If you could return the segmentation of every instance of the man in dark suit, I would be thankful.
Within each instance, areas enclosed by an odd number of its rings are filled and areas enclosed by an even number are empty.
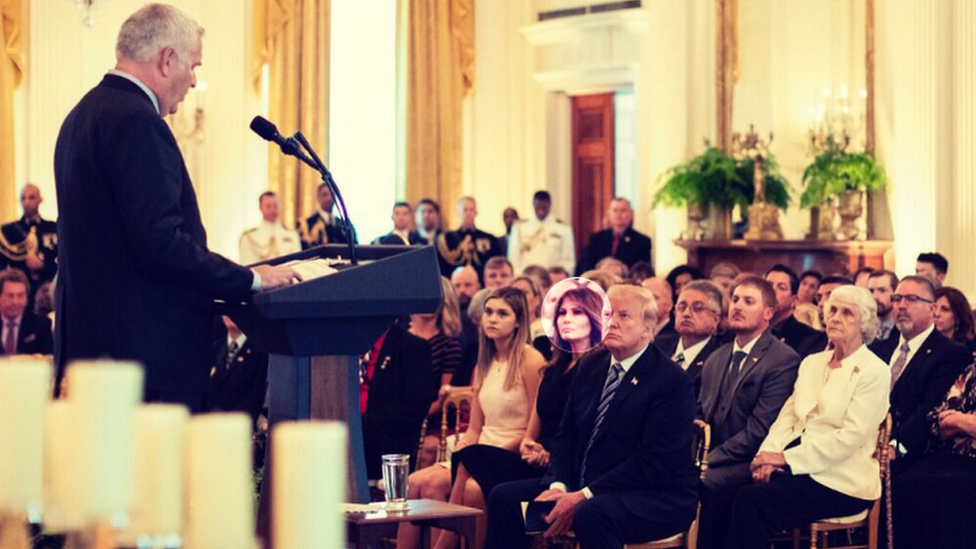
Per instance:
[[[890,411],[893,421],[891,437],[896,457],[891,470],[895,474],[925,451],[930,435],[930,425],[927,418],[928,413],[940,403],[965,366],[971,362],[971,356],[965,347],[947,338],[934,329],[935,290],[929,278],[918,276],[907,276],[900,281],[892,298],[895,310],[895,320],[901,335],[871,346],[872,350],[892,367],[892,386],[890,396]]]
[[[702,509],[699,533],[699,547],[706,549],[721,548],[726,538],[735,492],[751,482],[749,466],[786,400],[792,392],[800,359],[793,350],[770,333],[769,327],[776,310],[776,295],[770,283],[757,276],[747,276],[733,287],[729,316],[731,329],[735,334],[735,340],[714,352],[706,361],[702,374],[701,417],[711,426],[712,446],[709,455],[709,472],[701,487]]]
[[[820,332],[798,321],[794,315],[799,287],[799,278],[792,269],[785,265],[777,264],[770,268],[766,273],[765,278],[772,286],[776,295],[777,304],[775,313],[771,323],[773,335],[785,343],[800,355],[801,359],[812,353],[822,351],[824,347],[816,348]]]
[[[391,232],[377,238],[373,244],[396,245],[421,245],[424,243],[418,233],[410,230],[413,216],[413,210],[409,203],[403,202],[397,202],[394,206],[391,218],[395,227]]]
[[[892,338],[897,340],[901,335],[895,324],[895,313],[891,298],[897,288],[899,280],[896,274],[889,270],[878,270],[871,273],[868,279],[868,288],[877,306],[877,314],[880,324],[875,342],[876,346]]]
[[[415,210],[415,220],[416,230],[411,233],[421,245],[435,245],[438,235],[443,232],[441,227],[441,212],[439,204],[435,201],[429,198],[423,198],[417,202]]]
[[[321,182],[318,188],[317,193],[320,209],[313,215],[300,221],[297,228],[299,233],[303,249],[308,249],[317,246],[330,243],[347,243],[348,241],[340,225],[337,221],[333,212],[334,204],[334,199],[330,188],[326,182]]]
[[[30,287],[27,275],[21,271],[7,268],[0,273],[0,344],[0,354],[8,355],[29,354],[51,354],[53,350],[51,323],[47,318],[37,316],[27,308]]]
[[[7,266],[21,270],[26,274],[31,288],[35,293],[44,283],[52,281],[57,271],[58,241],[57,226],[55,222],[43,219],[39,212],[39,207],[43,200],[39,188],[32,184],[26,184],[22,190],[20,200],[23,212],[21,219],[3,225],[0,229],[0,269]],[[33,309],[34,297],[33,292],[28,298],[28,309]]]
[[[55,153],[55,173],[59,211],[59,268],[55,357],[60,370],[72,359],[107,357],[140,361],[145,368],[146,400],[182,403],[199,412],[205,405],[209,382],[209,360],[214,298],[245,300],[253,290],[270,289],[291,283],[299,277],[291,268],[262,266],[249,270],[209,251],[194,191],[176,141],[162,116],[174,113],[190,87],[195,85],[194,69],[201,64],[203,30],[190,18],[172,6],[150,3],[124,22],[117,42],[117,66],[70,112],[60,130]]]
[[[382,455],[394,453],[407,454],[415,457],[422,422],[432,402],[437,398],[438,380],[433,370],[430,345],[427,341],[414,335],[398,324],[394,324],[376,342],[370,352],[362,357],[361,365],[360,405],[363,416],[364,442],[368,477],[372,479],[381,478]]]
[[[702,280],[692,282],[684,286],[675,307],[675,333],[661,334],[655,338],[654,343],[667,357],[683,368],[690,377],[695,380],[696,398],[700,391],[700,375],[706,359],[723,344],[716,335],[721,315],[722,293],[712,282]]]
[[[505,483],[495,488],[489,495],[487,548],[500,549],[527,547],[529,541],[524,531],[520,502],[533,500],[557,502],[546,520],[550,525],[545,537],[559,536],[572,528],[582,549],[606,548],[621,549],[625,543],[640,543],[671,536],[687,528],[694,515],[697,500],[696,473],[691,461],[691,435],[695,409],[692,380],[652,344],[656,315],[653,297],[641,287],[617,285],[608,291],[613,313],[610,329],[604,343],[607,349],[587,357],[579,363],[577,377],[571,389],[563,419],[553,445],[549,470],[543,479]]]
[[[252,427],[256,427],[256,421],[264,409],[267,390],[268,366],[268,354],[256,350],[243,332],[229,317],[222,316],[225,329],[215,341],[212,357],[211,381],[207,407],[209,411],[237,411],[246,413],[252,418]]]
[[[611,227],[602,231],[592,233],[576,267],[576,277],[586,271],[593,269],[600,260],[606,257],[613,257],[621,261],[629,268],[639,262],[651,262],[651,239],[645,235],[632,228],[633,214],[630,203],[626,198],[613,198],[609,206],[608,217]]]

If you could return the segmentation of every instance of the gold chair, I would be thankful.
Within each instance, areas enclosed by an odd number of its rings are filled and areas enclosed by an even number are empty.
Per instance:
[[[435,463],[447,459],[447,436],[450,408],[454,408],[456,431],[458,435],[462,432],[461,414],[466,405],[469,411],[473,397],[473,390],[471,386],[461,386],[457,387],[449,387],[441,411],[441,426],[437,451],[435,458]],[[422,423],[418,443],[415,469],[419,469],[425,440],[428,428],[428,418],[425,418]]]
[[[826,548],[835,549],[878,549],[878,530],[881,508],[881,501],[879,497],[870,509],[856,515],[819,520],[810,525],[810,549]],[[879,463],[880,475],[884,487],[888,489],[886,501],[888,541],[890,547],[891,535],[890,508],[891,502],[890,494],[889,463],[889,442],[892,425],[890,413],[882,423],[879,429],[875,457]],[[867,528],[867,544],[852,544],[849,536],[847,545],[835,546],[829,545],[829,532],[846,531],[850,532],[858,528]],[[799,527],[793,530],[793,549],[799,549],[801,533]]]

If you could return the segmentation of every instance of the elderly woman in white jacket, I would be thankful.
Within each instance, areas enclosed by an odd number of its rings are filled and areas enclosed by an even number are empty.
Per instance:
[[[856,286],[841,286],[833,291],[825,307],[826,332],[833,349],[808,356],[801,364],[792,396],[788,399],[770,430],[751,466],[754,484],[742,489],[736,497],[727,548],[747,549],[768,547],[767,538],[773,533],[821,519],[853,515],[868,509],[881,493],[878,463],[874,456],[879,426],[887,413],[890,378],[889,367],[868,349],[878,330],[876,305],[867,290]]]

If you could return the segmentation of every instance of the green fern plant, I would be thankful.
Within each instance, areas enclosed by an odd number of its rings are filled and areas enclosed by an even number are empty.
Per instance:
[[[805,187],[800,200],[801,208],[817,207],[822,205],[830,198],[840,195],[846,191],[866,190],[871,191],[884,189],[887,183],[886,175],[882,167],[871,155],[864,153],[848,153],[836,147],[831,147],[816,156],[803,173],[803,183]]]

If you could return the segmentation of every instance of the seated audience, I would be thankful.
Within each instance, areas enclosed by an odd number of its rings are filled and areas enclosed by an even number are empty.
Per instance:
[[[868,280],[871,274],[876,270],[870,267],[860,267],[855,273],[853,277],[854,282],[856,286],[866,288],[868,287]]]
[[[409,476],[409,497],[447,500],[462,505],[484,508],[485,497],[478,483],[480,467],[492,453],[478,447],[487,446],[514,453],[518,451],[528,425],[530,413],[534,407],[540,379],[540,369],[545,364],[540,354],[528,345],[529,332],[528,305],[522,292],[513,288],[502,288],[493,290],[485,302],[480,339],[481,343],[474,385],[475,394],[468,429],[453,450],[451,469],[436,463]],[[418,546],[419,528],[404,522],[398,530],[397,548],[412,548]],[[435,547],[452,547],[455,540],[453,534],[443,533]],[[479,530],[484,532],[484,521],[482,517]]]
[[[530,540],[525,532],[520,502],[535,500],[557,502],[546,520],[550,525],[544,537],[555,538],[572,529],[581,549],[620,548],[626,543],[641,543],[673,535],[686,529],[694,517],[697,499],[696,480],[690,449],[695,406],[692,383],[686,374],[651,344],[657,322],[654,298],[645,288],[619,284],[608,291],[614,313],[604,350],[582,357],[569,392],[562,421],[551,447],[549,469],[542,481],[529,480],[500,484],[490,494],[488,547],[495,549],[528,548]]]
[[[710,273],[709,279],[720,288],[728,292],[731,288],[735,279],[742,273],[737,266],[728,262],[720,262],[713,267]]]
[[[629,279],[631,283],[638,285],[646,279],[655,276],[655,271],[652,265],[648,262],[640,261],[642,262],[635,263],[629,270]]]
[[[890,371],[867,347],[877,330],[876,305],[864,288],[847,286],[834,290],[827,302],[827,333],[833,349],[809,356],[802,363],[793,393],[783,407],[751,465],[752,485],[741,489],[735,499],[727,546],[731,549],[766,549],[771,534],[822,519],[854,515],[868,509],[881,495],[879,464],[875,456],[879,426],[887,414]]]
[[[917,257],[916,264],[916,275],[928,278],[936,289],[942,286],[947,275],[949,264],[947,258],[936,252],[931,253],[922,253]]]
[[[675,334],[662,334],[655,338],[654,343],[662,352],[678,365],[682,367],[695,382],[696,397],[700,391],[700,375],[707,358],[723,344],[716,335],[721,313],[722,294],[716,285],[708,281],[694,281],[684,286],[675,308]]]
[[[598,262],[595,268],[596,270],[609,272],[625,280],[629,277],[629,272],[627,266],[622,262],[612,257],[606,257]]]
[[[592,233],[589,237],[587,244],[583,250],[576,271],[577,276],[584,272],[595,268],[597,262],[606,257],[616,258],[629,268],[641,261],[651,263],[651,239],[645,235],[632,228],[633,214],[630,203],[627,199],[617,197],[610,202],[607,213],[607,217],[610,227],[601,231]]]
[[[655,335],[656,337],[662,335],[675,333],[674,319],[672,316],[672,311],[674,303],[672,288],[665,280],[657,277],[653,277],[643,281],[641,286],[651,292],[656,302],[658,314],[658,324]]]
[[[706,278],[701,270],[696,267],[689,265],[680,265],[670,271],[666,278],[669,285],[672,289],[673,295],[672,299],[675,301],[680,293],[682,286],[693,280],[698,280]]]
[[[469,305],[473,300],[474,295],[482,288],[476,271],[471,265],[457,267],[451,277],[451,282],[458,300],[462,324],[461,340],[462,350],[462,362],[461,369],[469,374],[472,369],[477,356],[478,342],[478,324],[469,313]],[[466,374],[461,377],[466,380],[470,377]],[[467,385],[466,381],[460,385]]]
[[[393,227],[392,231],[375,239],[372,244],[395,245],[416,245],[427,244],[417,232],[412,231],[412,226],[414,214],[413,209],[409,203],[405,202],[398,202],[394,204],[391,219],[393,222]]]
[[[45,317],[40,317],[27,309],[30,292],[30,285],[26,274],[22,271],[10,268],[0,271],[0,321],[2,321],[2,333],[0,333],[0,349],[3,355],[53,354],[53,338],[50,320]]]
[[[893,480],[892,495],[893,525],[896,547],[914,549],[951,549],[976,547],[976,500],[973,496],[976,491],[976,364],[969,366],[951,387],[939,406],[928,414],[927,421],[930,430],[928,447],[924,455]]]
[[[706,361],[702,373],[700,416],[710,425],[712,434],[708,473],[701,487],[702,509],[698,546],[705,549],[721,548],[727,535],[734,497],[739,490],[750,483],[749,465],[767,434],[769,428],[792,391],[800,358],[791,348],[770,333],[769,327],[776,310],[776,296],[768,281],[754,275],[748,275],[739,279],[733,288],[729,314],[730,327],[736,338],[712,353]]]
[[[490,259],[485,263],[484,274],[485,288],[494,289],[504,287],[509,285],[514,275],[514,271],[511,263],[504,256],[497,256]]]
[[[818,271],[808,270],[800,275],[800,285],[797,294],[797,304],[794,316],[801,322],[817,330],[822,330],[822,325],[819,320],[819,313],[816,302],[816,297],[822,276]]]
[[[553,351],[545,330],[541,316],[541,307],[544,295],[540,291],[538,286],[533,279],[527,276],[521,276],[514,279],[511,284],[512,287],[521,290],[526,296],[528,306],[529,316],[531,320],[530,336],[530,340],[533,347],[542,354],[547,361],[551,359]]]
[[[410,315],[410,333],[427,341],[431,349],[431,365],[438,385],[437,399],[431,403],[428,413],[428,427],[422,450],[421,464],[428,465],[433,464],[439,440],[439,429],[441,418],[441,409],[454,375],[460,364],[462,349],[460,340],[461,330],[461,322],[458,302],[450,282],[442,276],[441,281],[444,298],[436,311],[432,313]]]
[[[976,332],[973,325],[976,324],[970,304],[964,294],[957,289],[949,287],[942,287],[935,292],[936,302],[934,321],[937,330],[949,339],[961,344],[972,353],[976,350]]]
[[[824,308],[827,301],[833,290],[841,286],[848,285],[853,285],[853,281],[846,277],[838,275],[829,275],[822,279],[817,291],[818,317],[818,321],[821,326],[825,326],[824,315]],[[825,332],[822,332],[811,341],[810,345],[810,349],[815,352],[826,350],[828,345],[828,338]]]
[[[210,384],[207,405],[208,412],[243,412],[248,414],[252,421],[252,428],[257,428],[257,421],[266,405],[268,370],[268,354],[255,349],[247,337],[229,317],[223,315],[222,320],[224,329],[214,343]]]
[[[781,264],[777,264],[770,268],[764,277],[772,286],[776,295],[777,304],[775,314],[771,322],[773,335],[791,347],[802,358],[813,352],[822,351],[822,347],[817,349],[812,348],[817,342],[820,332],[796,320],[794,313],[799,283],[799,279],[791,268]]]
[[[580,277],[592,281],[597,284],[606,291],[612,286],[623,283],[623,279],[610,271],[596,270],[591,270],[583,273]]]
[[[522,275],[530,277],[535,282],[539,289],[540,294],[544,297],[552,286],[553,284],[549,272],[546,268],[539,265],[530,265],[523,269]]]
[[[431,364],[431,346],[429,342],[412,334],[399,324],[394,324],[376,341],[372,347],[360,360],[360,406],[362,418],[367,474],[370,479],[381,478],[381,455],[394,453],[415,456],[420,429],[423,420],[437,396],[437,380]]]
[[[570,274],[567,270],[560,266],[553,266],[548,268],[548,272],[550,277],[550,286],[554,285],[563,280],[570,277]]]
[[[957,379],[964,367],[972,361],[972,355],[961,345],[947,338],[936,330],[934,325],[935,289],[930,279],[918,276],[906,276],[899,283],[892,299],[895,308],[896,324],[901,336],[871,346],[872,350],[891,367],[890,403],[893,422],[892,440],[896,458],[892,463],[892,472],[894,476],[912,460],[924,453],[928,440],[929,426],[926,418],[928,413],[940,403],[952,383]]]
[[[891,298],[899,282],[897,275],[890,270],[876,270],[870,276],[867,286],[877,306],[877,315],[879,319],[879,332],[874,344],[876,345],[893,337],[897,339],[900,335],[895,324],[895,313]]]

